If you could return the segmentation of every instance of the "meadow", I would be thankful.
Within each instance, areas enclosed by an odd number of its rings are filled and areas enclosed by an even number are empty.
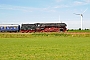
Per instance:
[[[90,60],[90,37],[72,37],[68,36],[70,37],[62,36],[37,36],[39,37],[24,38],[0,38],[0,60]]]
[[[90,29],[86,29],[82,30],[76,29],[77,30],[73,29],[70,30],[69,28],[68,32],[74,32],[78,33],[76,32],[86,33],[84,32],[90,33]]]

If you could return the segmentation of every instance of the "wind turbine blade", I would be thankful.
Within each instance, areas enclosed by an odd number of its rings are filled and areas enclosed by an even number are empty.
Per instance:
[[[76,15],[82,15],[80,14],[72,13]]]
[[[80,14],[75,14],[78,15],[82,15]]]
[[[83,15],[87,10],[88,8],[82,13]]]

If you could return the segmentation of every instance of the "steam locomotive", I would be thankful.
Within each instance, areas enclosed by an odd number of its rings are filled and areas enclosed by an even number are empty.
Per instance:
[[[66,25],[67,26],[65,23],[35,23],[33,24],[20,24],[22,25],[16,24],[0,24],[0,32],[19,32],[26,33],[39,32],[63,32],[67,31]]]

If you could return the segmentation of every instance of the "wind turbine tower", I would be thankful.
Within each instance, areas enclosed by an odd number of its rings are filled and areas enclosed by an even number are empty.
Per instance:
[[[81,31],[83,28],[83,15],[86,11],[88,8],[82,13],[80,14],[73,13],[76,15],[80,15],[81,17]]]
[[[60,14],[59,17],[59,24],[61,22],[62,24],[62,22],[60,18]]]
[[[59,23],[60,21],[60,14],[59,16]]]

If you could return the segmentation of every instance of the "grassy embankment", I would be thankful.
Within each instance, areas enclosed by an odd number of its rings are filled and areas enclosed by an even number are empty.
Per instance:
[[[87,33],[83,32],[85,33],[77,32],[72,32],[74,33],[70,32],[67,32],[63,33],[24,33],[26,34],[22,33],[0,33],[0,38],[25,38],[38,37],[55,37],[53,36],[58,37],[90,37],[90,33]]]

